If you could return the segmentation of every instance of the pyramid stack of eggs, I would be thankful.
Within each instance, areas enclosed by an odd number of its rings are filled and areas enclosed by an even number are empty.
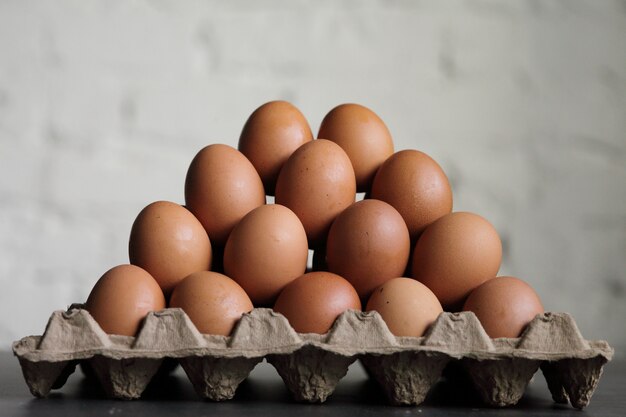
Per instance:
[[[129,263],[111,268],[96,283],[84,306],[107,333],[134,336],[147,313],[169,307],[181,307],[201,333],[229,335],[242,314],[256,307],[268,307],[285,316],[298,333],[326,333],[340,314],[349,309],[378,311],[394,335],[421,337],[442,311],[473,310],[491,337],[518,337],[532,317],[544,311],[536,292],[525,282],[515,277],[497,277],[503,251],[497,231],[484,217],[468,212],[452,212],[452,191],[447,176],[435,160],[419,150],[395,151],[388,127],[373,111],[359,104],[342,104],[332,109],[323,119],[316,140],[305,117],[295,106],[282,100],[264,104],[251,114],[242,129],[237,150],[225,144],[212,144],[200,150],[190,163],[185,182],[185,205],[164,201],[152,202],[138,214],[129,234]]]

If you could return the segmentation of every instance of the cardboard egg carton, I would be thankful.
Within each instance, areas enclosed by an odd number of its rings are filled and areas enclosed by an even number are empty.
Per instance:
[[[238,386],[264,358],[275,367],[296,400],[311,402],[324,402],[353,362],[359,358],[371,375],[377,380],[393,405],[416,405],[421,403],[430,389],[441,377],[445,367],[453,361],[462,368],[486,404],[499,407],[515,404],[522,396],[528,383],[538,369],[542,370],[555,401],[583,408],[588,404],[601,375],[603,365],[612,358],[613,350],[605,341],[588,341],[583,338],[571,316],[564,313],[547,313],[537,316],[519,339],[490,339],[473,313],[442,313],[424,336],[417,338],[393,336],[377,312],[346,311],[337,319],[332,329],[325,335],[295,333],[285,317],[268,309],[258,308],[242,316],[230,337],[201,334],[181,309],[167,309],[149,314],[136,337],[107,335],[86,310],[72,306],[67,312],[59,311],[53,313],[42,336],[29,336],[13,343],[13,350],[20,362],[25,380],[34,396],[45,397],[51,389],[61,388],[80,362],[91,368],[108,396],[125,399],[139,398],[166,358],[173,358],[180,363],[200,397],[217,401],[232,399]]]

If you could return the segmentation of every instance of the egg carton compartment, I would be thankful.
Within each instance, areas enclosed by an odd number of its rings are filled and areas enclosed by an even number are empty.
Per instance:
[[[352,364],[358,358],[385,392],[390,402],[397,405],[416,405],[421,403],[449,364],[459,365],[486,405],[498,407],[513,405],[523,396],[526,386],[537,370],[541,369],[555,401],[582,408],[588,404],[600,378],[603,366],[613,357],[613,350],[605,341],[587,341],[581,335],[572,317],[565,313],[546,313],[535,317],[521,337],[513,339],[489,339],[473,312],[442,313],[424,337],[395,337],[377,312],[348,311],[339,316],[331,330],[325,335],[295,333],[285,317],[268,309],[258,308],[242,316],[230,337],[201,334],[182,310],[172,308],[148,314],[136,337],[107,335],[85,309],[73,308],[53,313],[42,336],[29,336],[13,343],[13,350],[20,362],[26,383],[34,396],[44,397],[53,389],[61,388],[80,362],[91,369],[109,397],[124,399],[138,399],[165,361],[178,361],[201,398],[219,401],[232,398],[238,386],[264,358],[275,367],[296,400],[310,402],[324,402]]]

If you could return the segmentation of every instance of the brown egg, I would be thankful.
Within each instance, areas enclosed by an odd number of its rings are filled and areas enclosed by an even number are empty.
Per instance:
[[[229,336],[235,325],[244,313],[250,312],[253,308],[252,302],[244,290],[235,281],[220,273],[209,271],[203,271],[191,274],[178,284],[174,290],[170,300],[169,307],[176,308],[182,308],[199,331],[204,334],[211,334]]]
[[[260,206],[247,214],[233,230],[226,244],[224,255],[224,272],[243,287],[254,304],[258,306],[270,306],[284,287],[290,282],[303,274],[306,268],[308,252],[306,233],[298,217],[289,208],[276,204]]]
[[[286,317],[296,332],[301,333],[313,333],[324,334],[328,332],[339,315],[348,309],[361,310],[361,304],[357,293],[350,283],[339,275],[327,272],[311,272],[301,276],[286,286],[277,299],[273,309]]]
[[[537,294],[532,287],[525,282],[515,277],[499,277],[488,281],[473,290],[465,302],[463,310],[474,312],[478,318],[487,334],[492,338],[514,338],[519,337],[525,328],[536,315],[544,312],[544,308]]]
[[[400,277],[389,280],[374,290],[367,303],[366,311],[376,311],[381,315],[391,332],[397,336],[421,337],[443,311],[441,304],[431,290],[419,282],[409,278]]]
[[[292,154],[284,165],[279,175],[276,187],[276,203],[289,207],[300,219],[306,231],[310,248],[314,248],[324,243],[331,224],[337,215],[355,201],[356,193],[356,187],[354,171],[346,153],[336,143],[322,139],[318,139],[303,145]]]
[[[167,297],[178,283],[190,273],[209,269],[211,265],[212,251],[210,240],[203,226],[189,210],[175,203],[164,201],[158,201],[147,206],[139,213],[132,226],[129,242],[129,251],[130,263],[139,266],[149,272],[159,284]]]
[[[424,284],[432,290],[447,311],[458,311],[471,291],[486,281],[495,277],[500,267],[502,252],[501,241],[494,227],[484,218],[476,214],[465,212],[455,212],[442,217],[426,228],[414,248],[412,263],[412,276]]]
[[[379,167],[394,151],[393,142],[389,130],[381,118],[368,108],[357,104],[342,104],[332,109],[324,118],[319,129],[318,138],[323,138],[333,141],[343,148],[351,160],[355,173],[357,185],[357,191],[364,192],[369,191],[374,175]]]
[[[310,127],[306,119],[300,111],[290,103],[285,101],[272,101],[262,105],[253,112],[245,123],[239,139],[238,148],[252,163],[261,177],[267,194],[273,195],[277,178],[282,166],[292,153],[303,144],[313,139]]]
[[[416,240],[424,228],[442,216],[451,212],[452,208],[452,191],[447,177],[439,165],[429,156],[422,152],[414,150],[403,150],[392,155],[380,167],[373,181],[370,198],[382,200],[392,205],[402,216],[407,224],[412,241]]]
[[[326,258],[329,270],[346,278],[354,287],[361,298],[365,301],[374,289],[388,280],[403,275],[407,265],[410,251],[410,242],[408,229],[401,215],[389,204],[379,200],[371,199],[356,202],[339,214],[331,226],[327,239]]]
[[[262,182],[254,167],[246,157],[239,151],[227,145],[221,144],[212,144],[199,151],[192,161],[188,170],[185,183],[185,199],[187,208],[195,215],[202,224],[207,232],[212,243],[217,246],[224,245],[232,228],[251,210],[265,203],[265,194]]]
[[[164,296],[158,284],[150,274],[138,266],[125,264],[114,267],[105,273],[97,282],[93,288],[87,300],[85,308],[106,333],[130,336],[135,336],[145,316],[150,312],[164,309],[166,305]]]

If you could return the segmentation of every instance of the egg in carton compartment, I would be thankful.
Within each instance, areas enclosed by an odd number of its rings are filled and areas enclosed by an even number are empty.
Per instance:
[[[34,397],[44,397],[53,389],[61,388],[80,362],[89,365],[109,398],[138,399],[168,357],[178,361],[201,398],[220,401],[232,398],[238,386],[264,358],[275,367],[296,400],[310,402],[324,402],[355,360],[360,359],[370,375],[376,379],[392,405],[416,405],[422,402],[433,385],[441,378],[445,367],[453,363],[463,370],[486,405],[500,407],[516,404],[523,395],[527,385],[538,369],[542,370],[554,400],[581,409],[588,404],[600,378],[603,366],[612,358],[614,351],[605,341],[587,341],[581,335],[572,317],[566,313],[546,313],[536,316],[519,338],[489,339],[473,312],[442,313],[423,337],[395,337],[377,312],[345,311],[326,335],[296,333],[285,317],[269,309],[257,308],[243,315],[230,336],[200,334],[182,309],[170,308],[149,314],[136,337],[107,335],[81,305],[72,305],[69,310],[53,312],[42,336],[29,336],[13,343],[13,352],[18,357],[26,383]]]

